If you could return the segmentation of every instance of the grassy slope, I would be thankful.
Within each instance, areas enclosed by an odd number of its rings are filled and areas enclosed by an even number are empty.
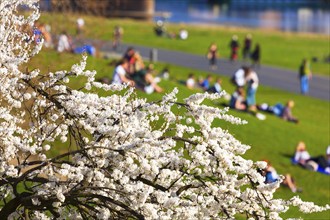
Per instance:
[[[329,110],[329,102],[322,101],[261,86],[257,94],[258,103],[265,102],[272,104],[278,102],[284,102],[289,99],[293,99],[296,103],[293,113],[302,121],[298,125],[283,121],[275,116],[267,115],[266,121],[260,121],[248,114],[231,110],[230,113],[241,118],[248,120],[249,124],[242,126],[236,126],[220,121],[215,122],[215,126],[220,126],[227,129],[237,137],[240,141],[253,147],[248,151],[245,157],[255,160],[269,159],[273,164],[279,173],[291,173],[295,178],[299,186],[303,188],[303,193],[299,196],[308,201],[313,201],[319,204],[330,204],[329,176],[305,170],[297,166],[291,165],[288,156],[292,154],[298,141],[302,140],[306,142],[308,149],[312,155],[319,155],[325,153],[326,146],[330,143],[329,136],[330,129],[329,126],[330,117]],[[45,71],[49,70],[53,71],[61,69],[69,69],[71,65],[79,60],[80,56],[68,54],[58,54],[52,51],[44,51],[33,59],[29,65],[30,68],[39,67]],[[186,89],[184,85],[178,84],[177,81],[186,79],[188,72],[192,71],[197,75],[205,75],[206,73],[197,72],[191,69],[174,66],[170,66],[171,74],[171,79],[168,81],[161,81],[161,85],[166,91],[170,91],[173,87],[178,87],[180,91],[179,96],[181,100],[190,94],[201,90],[190,91]],[[109,60],[93,58],[88,58],[88,69],[94,69],[98,71],[97,78],[107,76],[111,78],[113,67],[108,65]],[[303,217],[307,219],[330,219],[330,212],[326,212],[307,215],[297,214],[297,210],[291,210],[283,216],[286,217]],[[295,195],[288,189],[280,188],[276,196],[283,198],[289,198]],[[227,78],[223,76],[223,88],[230,93],[234,89]],[[147,95],[139,92],[139,96],[146,97],[150,100],[156,100],[161,98],[162,94]],[[156,67],[159,71],[165,64],[157,64]],[[217,106],[221,103],[213,103]]]
[[[123,42],[128,43],[156,47],[187,52],[197,54],[205,54],[210,43],[214,41],[218,44],[221,57],[228,58],[230,53],[228,45],[232,35],[237,33],[241,45],[246,34],[250,32],[253,36],[253,43],[259,42],[261,46],[261,63],[296,70],[297,70],[302,58],[306,57],[308,58],[317,57],[321,59],[330,54],[329,47],[329,37],[324,35],[285,33],[264,30],[222,27],[209,26],[211,27],[176,24],[170,24],[166,27],[169,31],[177,33],[181,27],[185,27],[189,32],[189,37],[187,41],[180,41],[175,39],[161,38],[154,35],[153,30],[154,23],[150,22],[145,22],[130,20],[107,19],[98,17],[83,16],[86,22],[85,37],[107,40],[112,40],[112,32],[115,25],[121,25],[124,29],[124,33]],[[75,21],[79,15],[73,15],[50,14],[44,13],[40,20],[51,25],[53,32],[58,33],[64,30],[73,35],[75,34]],[[329,63],[318,62],[312,64],[312,71],[318,74],[329,76]]]

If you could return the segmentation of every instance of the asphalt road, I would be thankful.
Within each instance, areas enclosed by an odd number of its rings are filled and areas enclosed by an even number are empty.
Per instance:
[[[175,51],[135,45],[124,44],[119,52],[113,51],[110,41],[95,42],[89,41],[90,43],[99,45],[99,50],[107,52],[113,52],[122,54],[126,50],[128,46],[134,47],[144,57],[149,58],[152,50],[156,50],[157,56],[156,55],[157,61],[191,68],[214,73],[226,76],[230,76],[239,68],[244,64],[241,62],[231,62],[225,59],[218,59],[218,66],[217,70],[210,70],[208,61],[205,56],[195,55],[187,53]],[[261,67],[255,69],[259,77],[260,84],[263,85],[268,86],[295,93],[300,93],[300,85],[298,77],[298,66],[296,71],[289,70],[282,68],[261,65]],[[330,79],[329,77],[313,75],[313,77],[310,81],[310,90],[308,96],[314,97],[320,99],[330,101]]]

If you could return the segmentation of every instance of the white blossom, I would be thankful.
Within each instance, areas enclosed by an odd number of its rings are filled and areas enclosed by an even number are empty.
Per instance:
[[[18,194],[22,202],[12,211],[1,218],[20,219],[28,209],[33,219],[82,219],[86,217],[93,219],[134,219],[139,218],[154,219],[234,219],[241,214],[253,219],[257,214],[260,219],[277,219],[292,206],[296,206],[303,212],[314,212],[330,210],[329,204],[322,207],[310,202],[305,202],[297,197],[287,200],[272,198],[281,181],[270,184],[264,184],[264,177],[256,170],[265,168],[265,162],[255,162],[246,159],[242,156],[250,147],[237,140],[226,130],[213,126],[215,118],[235,124],[243,124],[247,122],[228,114],[228,110],[203,104],[205,99],[214,100],[224,97],[225,92],[218,94],[198,93],[186,98],[182,103],[178,103],[178,89],[174,89],[157,102],[150,102],[137,96],[134,89],[127,85],[103,84],[95,81],[96,71],[86,70],[87,56],[83,56],[80,63],[72,65],[70,71],[65,70],[43,73],[38,68],[31,71],[22,71],[21,64],[25,63],[41,49],[42,43],[34,43],[30,29],[40,14],[35,0],[1,0],[0,5],[0,82],[0,100],[2,104],[0,108],[0,192],[2,200],[7,201],[0,204],[0,212],[8,207]],[[69,81],[76,83],[77,77],[85,79],[85,90],[76,90],[68,86]],[[27,10],[22,15],[18,9],[22,4]],[[96,93],[100,90],[105,90],[105,95],[101,96]],[[22,189],[14,189],[18,184]]]

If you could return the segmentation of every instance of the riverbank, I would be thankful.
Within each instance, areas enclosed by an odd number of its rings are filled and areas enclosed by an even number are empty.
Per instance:
[[[315,39],[328,39],[329,37],[327,34],[317,33],[300,32],[288,31],[283,31],[273,28],[261,27],[263,28],[239,26],[236,25],[234,26],[222,24],[211,24],[194,22],[188,23],[180,22],[182,23],[173,23],[169,22],[169,24],[174,25],[182,25],[200,28],[202,29],[207,28],[205,29],[226,30],[240,32],[244,33],[249,32],[260,32],[266,35],[275,35],[273,34],[280,35],[284,35],[295,36],[297,35],[301,37]]]
[[[299,65],[303,58],[315,59],[317,62],[312,63],[312,69],[314,73],[329,77],[329,63],[322,61],[330,54],[328,37],[324,35],[312,34],[284,33],[254,29],[216,26],[212,25],[206,26],[187,24],[166,24],[167,31],[177,34],[181,27],[188,30],[189,36],[187,40],[183,41],[176,39],[157,37],[154,32],[154,22],[145,22],[128,19],[108,19],[100,17],[88,16],[82,16],[74,14],[67,15],[50,13],[45,13],[40,19],[40,21],[51,25],[53,33],[59,33],[65,29],[70,35],[75,35],[75,28],[77,17],[83,17],[85,21],[84,37],[106,40],[111,40],[113,30],[116,25],[120,25],[124,30],[123,42],[128,43],[180,51],[193,54],[204,55],[210,43],[215,41],[218,45],[221,58],[228,58],[230,53],[229,44],[230,39],[234,34],[238,36],[241,45],[246,34],[250,33],[253,37],[253,46],[258,42],[261,46],[261,63],[293,70],[297,71]]]
[[[328,17],[330,13],[330,5],[324,1],[312,0],[289,0],[252,0],[246,1],[242,0],[222,1],[208,1],[198,0],[194,1],[186,0],[175,1],[171,0],[155,0],[156,11],[168,11],[172,15],[165,19],[170,22],[184,22],[189,23],[194,22],[220,24],[224,24],[234,26],[241,26],[257,28],[263,28],[265,27],[285,31],[316,33],[330,34]],[[159,16],[154,19],[161,19]]]

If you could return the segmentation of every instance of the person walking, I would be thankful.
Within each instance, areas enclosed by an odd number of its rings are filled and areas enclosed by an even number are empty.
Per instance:
[[[209,61],[210,67],[212,70],[216,70],[217,68],[217,64],[218,52],[218,48],[216,44],[214,43],[212,43],[209,47],[207,54],[207,58]]]
[[[255,67],[253,68],[258,67],[259,69],[260,65],[260,60],[261,52],[260,45],[258,44],[256,44],[255,48],[251,55],[252,63],[252,67]]]
[[[113,35],[113,39],[112,46],[114,50],[120,49],[122,43],[123,33],[124,33],[123,28],[117,25],[114,28]]]
[[[252,36],[251,34],[247,34],[244,40],[243,51],[242,50],[243,56],[243,60],[245,61],[249,59],[250,57],[251,52],[252,40]]]
[[[238,52],[239,46],[238,37],[237,35],[233,35],[231,40],[230,45],[231,51],[230,60],[233,61],[237,60],[238,56]]]
[[[80,19],[79,17],[76,21],[76,34],[78,37],[82,35],[84,30],[85,23],[84,19],[80,17]]]
[[[311,79],[312,75],[311,69],[310,68],[310,64],[308,60],[304,58],[299,68],[300,87],[301,93],[305,95],[306,94],[309,92],[309,80]]]

